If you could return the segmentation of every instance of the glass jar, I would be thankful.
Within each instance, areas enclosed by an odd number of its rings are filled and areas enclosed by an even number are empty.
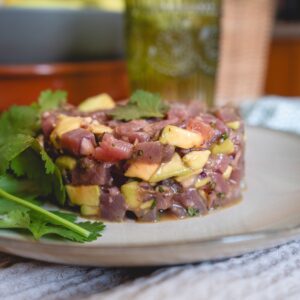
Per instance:
[[[215,82],[218,58],[219,34],[219,20],[221,0],[126,0],[126,28],[128,69],[132,90],[143,89],[153,92],[159,92],[167,100],[185,101],[198,99],[213,104]]]

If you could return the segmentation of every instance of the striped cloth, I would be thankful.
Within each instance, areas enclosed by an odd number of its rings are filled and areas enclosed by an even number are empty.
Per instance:
[[[119,300],[143,300],[162,299],[166,300],[183,299],[215,300],[222,299],[238,300],[242,299],[265,300],[300,299],[300,240],[268,250],[256,252],[218,262],[206,262],[198,264],[180,266],[165,268],[152,268],[120,269],[72,267],[31,261],[12,257],[6,255],[0,256],[0,299],[7,300],[57,300],[62,299]]]

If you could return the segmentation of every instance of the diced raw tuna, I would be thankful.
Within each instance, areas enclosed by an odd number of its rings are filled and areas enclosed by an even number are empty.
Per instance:
[[[187,212],[185,208],[181,205],[175,202],[174,202],[170,208],[169,211],[177,217],[179,218],[183,218],[187,216]]]
[[[229,183],[228,181],[224,179],[222,175],[218,173],[216,173],[212,175],[213,182],[215,183],[215,187],[214,190],[218,193],[224,195],[226,195],[229,191]]]
[[[82,128],[80,128],[67,132],[62,135],[60,143],[61,143],[61,148],[72,154],[76,156],[84,155],[85,156],[93,155],[95,149],[96,143],[94,134],[87,130]]]
[[[216,155],[211,155],[211,156],[205,166],[205,170],[208,172],[213,172],[224,173],[226,170],[231,160],[229,156],[227,155],[222,154],[218,154]]]
[[[241,182],[241,181],[244,176],[244,170],[242,169],[234,169],[231,174],[230,179],[232,181],[235,183],[237,183]]]
[[[71,172],[71,181],[72,185],[112,185],[112,179],[110,171],[111,164],[97,162],[97,161],[87,158],[82,158],[77,164],[76,168]]]
[[[212,128],[210,124],[205,123],[200,117],[197,117],[190,120],[187,125],[187,129],[201,134],[205,142],[208,142],[214,137],[215,133],[214,129]]]
[[[166,210],[172,206],[173,202],[173,195],[170,193],[157,193],[156,198],[156,206],[158,210]]]
[[[140,161],[146,163],[161,163],[164,151],[164,147],[160,142],[156,141],[157,142],[146,142],[137,144],[134,148],[134,153],[133,157],[134,157],[136,161]]]
[[[175,151],[175,147],[172,145],[164,145],[162,158],[162,162],[165,163],[170,161],[173,156],[173,155]]]
[[[200,195],[199,194],[197,190],[193,188],[188,188],[190,189],[187,189],[182,193],[175,195],[175,201],[179,202],[182,206],[186,208],[186,209],[191,208],[195,209],[201,213],[206,213],[207,211],[207,209],[204,201]]]
[[[52,113],[47,112],[43,114],[41,122],[41,125],[43,133],[46,138],[50,136],[51,132],[54,130],[56,123],[56,115]]]
[[[128,142],[133,143],[136,141],[141,142],[145,142],[149,140],[150,139],[150,135],[142,130],[148,123],[144,120],[136,120],[126,123],[121,123],[116,126],[115,129],[116,136],[122,139],[123,140],[130,141]]]
[[[224,122],[217,118],[213,115],[205,113],[206,114],[202,114],[199,116],[203,122],[210,125],[214,130],[214,135],[213,139],[214,141],[219,138],[219,136],[225,133],[227,133],[228,134],[230,130],[229,129]]]
[[[219,119],[226,123],[236,121],[240,119],[239,113],[238,113],[237,109],[231,106],[226,106],[218,109],[217,110],[215,114]]]
[[[144,222],[153,222],[157,221],[157,219],[158,213],[156,208],[154,208],[152,209],[144,212],[146,213],[140,216],[139,221]]]
[[[202,102],[198,101],[194,101],[187,105],[179,103],[176,103],[172,105],[168,113],[168,119],[177,119],[181,121],[185,121],[189,119],[197,116],[201,113],[205,111],[205,106]]]
[[[144,131],[149,134],[152,138],[157,138],[160,133],[162,129],[168,125],[173,125],[177,123],[178,123],[178,119],[168,119],[166,120],[160,121],[151,123],[144,127]]]
[[[115,138],[110,134],[105,134],[100,144],[100,146],[95,149],[95,153],[94,156],[96,160],[107,162],[115,162],[126,159],[130,158],[132,153],[133,147],[133,145],[131,144]]]
[[[121,221],[124,219],[127,208],[124,198],[120,192],[117,188],[111,188],[106,192],[102,192],[100,198],[100,212],[101,218],[112,221]]]

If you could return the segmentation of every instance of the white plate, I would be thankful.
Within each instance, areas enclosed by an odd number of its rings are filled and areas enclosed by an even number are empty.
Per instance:
[[[270,247],[300,237],[300,138],[293,135],[264,129],[247,128],[247,190],[244,195],[244,200],[239,204],[213,213],[204,217],[198,217],[175,221],[168,221],[152,224],[128,223],[107,223],[107,227],[102,237],[92,243],[82,244],[55,242],[44,240],[37,242],[7,231],[0,231],[0,251],[41,260],[70,264],[102,266],[126,266],[149,265],[176,264],[229,257],[255,250]]]

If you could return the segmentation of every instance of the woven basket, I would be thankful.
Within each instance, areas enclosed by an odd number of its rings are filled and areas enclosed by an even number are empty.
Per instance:
[[[216,100],[217,104],[222,104],[230,102],[236,103],[245,99],[255,99],[262,95],[265,77],[266,65],[266,61],[272,28],[275,3],[275,0],[223,0],[221,23],[220,58],[216,88]]]

